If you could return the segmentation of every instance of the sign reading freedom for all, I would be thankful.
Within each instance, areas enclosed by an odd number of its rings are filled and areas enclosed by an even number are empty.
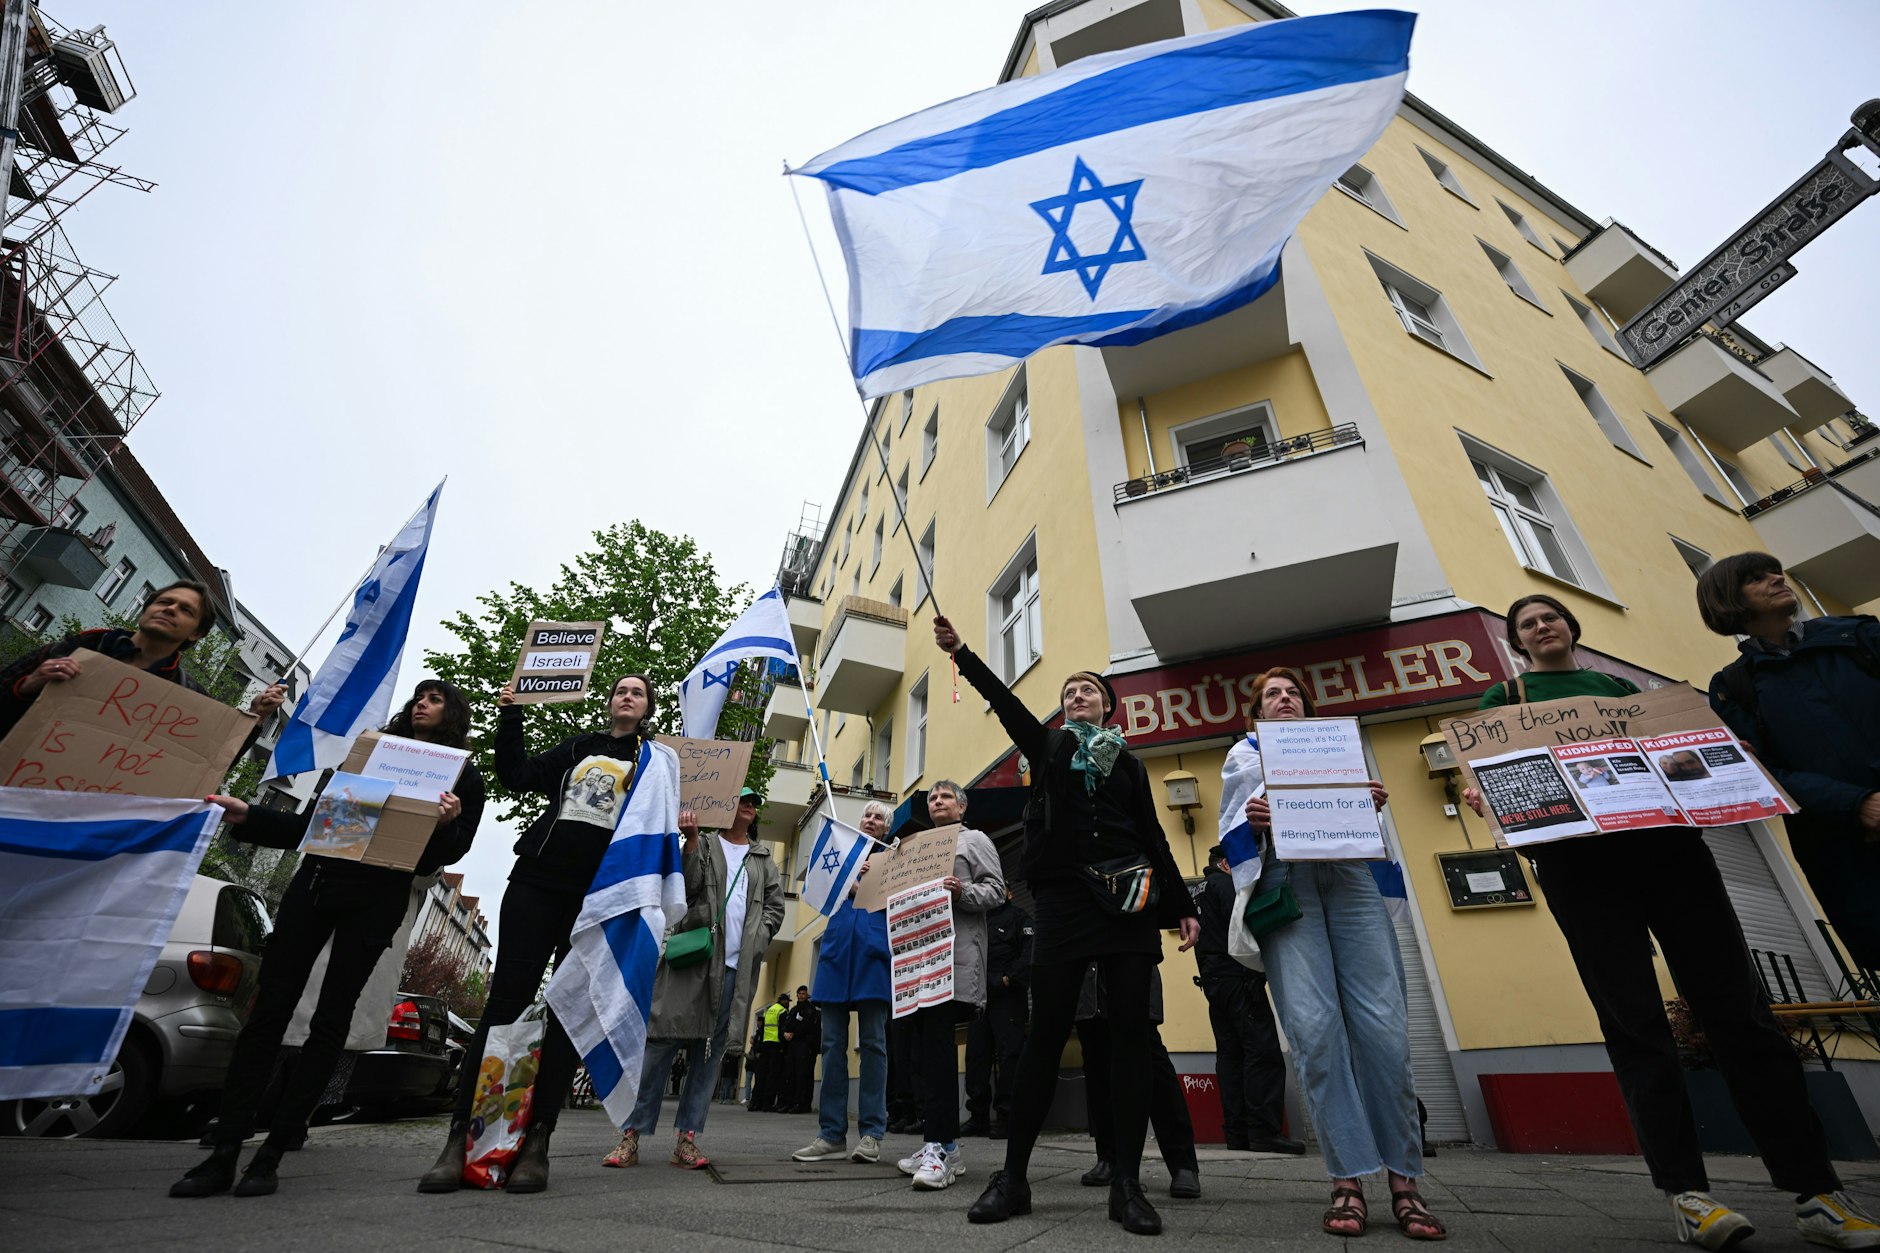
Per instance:
[[[674,750],[680,766],[680,807],[694,810],[700,827],[728,830],[735,822],[738,796],[744,785],[754,747],[751,742],[671,737],[661,737],[661,742]]]
[[[1283,861],[1338,860],[1382,860],[1389,859],[1368,785],[1369,778],[1357,719],[1350,718],[1259,721],[1256,726],[1276,857]]]
[[[537,621],[530,623],[511,683],[516,703],[526,704],[574,701],[586,698],[605,630],[605,622],[559,622]]]
[[[256,718],[165,679],[84,648],[71,654],[81,671],[74,679],[46,684],[28,711],[0,743],[0,786],[195,799],[217,790]]]

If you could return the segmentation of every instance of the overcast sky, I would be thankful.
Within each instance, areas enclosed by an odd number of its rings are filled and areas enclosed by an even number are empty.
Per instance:
[[[727,580],[767,585],[802,500],[830,504],[857,437],[860,415],[781,168],[883,122],[994,82],[1027,0],[810,0],[722,5],[366,0],[45,0],[48,13],[71,27],[107,24],[138,88],[112,161],[160,184],[151,196],[104,187],[68,219],[71,236],[90,264],[121,277],[108,302],[163,395],[129,441],[212,560],[231,570],[238,595],[291,647],[301,644],[439,477],[449,474],[403,680],[416,681],[422,648],[449,644],[436,622],[494,585],[547,582],[596,529],[630,518],[699,539]],[[1560,8],[1481,0],[1429,0],[1413,43],[1410,89],[1597,221],[1614,216],[1688,268],[1821,157],[1858,103],[1879,92],[1880,4],[1585,1]],[[1880,205],[1863,205],[1798,257],[1799,275],[1746,319],[1754,331],[1802,351],[1870,409],[1880,408],[1880,356],[1873,349]],[[462,868],[493,922],[510,859],[508,838],[491,826]],[[804,202],[820,223],[822,195],[811,185]],[[1304,13],[1356,6],[1302,0]]]

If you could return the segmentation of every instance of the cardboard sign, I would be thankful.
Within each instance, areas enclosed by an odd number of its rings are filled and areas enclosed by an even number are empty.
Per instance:
[[[661,736],[660,742],[673,750],[678,757],[680,770],[680,807],[694,809],[700,827],[722,830],[730,828],[735,821],[739,794],[744,786],[754,746],[751,742]]]
[[[28,711],[0,743],[0,786],[196,799],[218,790],[256,718],[168,680],[84,648],[71,654],[81,669],[77,678],[46,684]]]
[[[406,794],[395,786],[384,801],[362,852],[351,860],[403,871],[414,871],[437,825],[438,806],[437,793],[453,790],[459,775],[451,774],[449,784],[435,789],[425,798]],[[367,730],[357,738],[329,787],[344,775],[371,775],[369,767],[381,739],[398,739]],[[438,747],[415,741],[403,741],[426,748]],[[379,777],[397,782],[396,774]]]
[[[950,824],[903,838],[893,850],[878,850],[870,858],[867,873],[860,879],[855,896],[856,909],[877,913],[887,906],[888,898],[914,887],[951,876],[954,870],[960,824]]]
[[[392,784],[396,795],[435,805],[440,794],[453,790],[470,755],[469,750],[391,735],[379,735],[360,774]]]
[[[585,700],[606,628],[605,622],[568,623],[534,620],[530,625],[511,682],[516,704],[530,704]]]

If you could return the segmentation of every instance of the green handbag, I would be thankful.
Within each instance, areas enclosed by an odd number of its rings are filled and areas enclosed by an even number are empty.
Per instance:
[[[714,936],[722,923],[728,904],[749,857],[748,852],[729,885],[717,919],[714,924],[677,932],[667,938],[664,948],[664,959],[670,967],[683,969],[704,960],[712,954],[714,947]]]
[[[1289,882],[1283,882],[1278,887],[1256,894],[1250,898],[1243,912],[1243,923],[1256,942],[1262,942],[1269,935],[1301,917],[1301,911]]]

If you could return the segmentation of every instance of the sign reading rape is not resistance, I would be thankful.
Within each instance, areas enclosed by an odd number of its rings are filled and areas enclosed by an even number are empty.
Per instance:
[[[582,700],[587,696],[605,629],[605,622],[565,622],[535,621],[530,624],[511,682],[516,704],[551,703]]]

